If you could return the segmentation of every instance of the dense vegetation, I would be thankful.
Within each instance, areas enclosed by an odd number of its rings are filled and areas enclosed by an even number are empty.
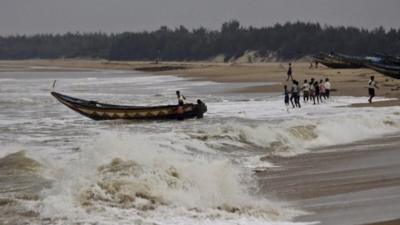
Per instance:
[[[175,29],[164,27],[154,31],[128,32],[117,34],[93,33],[67,33],[62,35],[44,34],[27,36],[23,35],[0,37],[0,59],[61,58],[101,58],[113,60],[154,60],[158,58],[165,60],[202,60],[211,58],[217,55],[224,54],[226,60],[238,57],[248,50],[258,51],[260,56],[273,55],[280,59],[290,59],[297,58],[322,51],[326,52],[335,51],[355,55],[365,55],[377,52],[398,55],[400,51],[400,29],[394,29],[386,30],[381,27],[373,30],[369,30],[352,27],[344,27],[322,26],[317,23],[305,23],[301,22],[280,24],[270,27],[242,27],[238,21],[231,21],[223,24],[220,30],[210,30],[203,28],[189,30],[182,26]]]

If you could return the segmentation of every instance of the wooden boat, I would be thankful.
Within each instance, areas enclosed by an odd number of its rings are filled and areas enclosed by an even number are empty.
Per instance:
[[[365,67],[364,65],[357,60],[356,62],[355,59],[357,58],[344,57],[344,55],[338,55],[334,53],[329,54],[325,53],[319,53],[319,54],[312,57],[314,61],[318,62],[330,68],[340,69],[355,68],[361,68]]]
[[[376,56],[382,58],[382,63],[387,65],[396,66],[400,66],[400,57],[398,56],[394,56],[386,54],[380,53],[375,53]]]
[[[383,64],[375,63],[366,64],[367,67],[376,71],[380,73],[388,76],[393,78],[400,79],[400,66],[395,66]]]
[[[374,62],[371,57],[356,56],[352,56],[339,53],[334,53],[334,56],[347,63],[353,65],[353,68],[366,68],[365,63],[370,63]],[[377,57],[376,60],[379,60]]]
[[[59,101],[71,109],[85,116],[94,120],[114,120],[118,119],[125,120],[176,120],[178,117],[177,111],[178,105],[152,106],[130,106],[106,104],[93,101],[89,101],[72,97],[55,92],[50,93]],[[207,110],[206,105],[196,104],[184,104],[183,108],[184,108],[183,118],[193,118],[202,116]]]

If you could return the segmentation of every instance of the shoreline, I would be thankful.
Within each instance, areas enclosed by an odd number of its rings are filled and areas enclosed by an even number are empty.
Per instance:
[[[0,61],[0,71],[6,72],[17,71],[76,71],[99,70],[117,70],[140,71],[157,75],[173,75],[195,81],[210,81],[224,83],[251,82],[270,83],[275,83],[274,85],[262,86],[253,86],[241,89],[233,89],[228,92],[233,93],[276,93],[283,92],[283,85],[291,86],[290,82],[286,82],[286,72],[287,62],[281,62],[242,64],[216,63],[210,62],[161,62],[157,64],[153,62],[140,61],[117,61],[95,60],[69,59],[57,59],[55,60],[32,60],[10,61]],[[309,79],[313,77],[317,80],[329,78],[332,85],[331,96],[368,96],[367,84],[370,76],[374,76],[380,88],[376,91],[377,96],[384,97],[391,99],[396,98],[397,100],[388,101],[384,103],[380,102],[376,102],[372,104],[354,104],[353,107],[379,107],[396,106],[400,105],[400,81],[380,74],[370,69],[331,69],[321,66],[316,69],[309,69],[309,62],[293,62],[293,76],[302,84],[304,79]]]

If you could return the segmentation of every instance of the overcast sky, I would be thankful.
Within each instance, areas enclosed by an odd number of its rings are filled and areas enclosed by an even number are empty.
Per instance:
[[[165,25],[172,27],[183,25],[189,28],[194,28],[202,26],[213,29],[219,29],[222,23],[234,19],[239,20],[242,25],[265,26],[292,21],[301,21],[320,22],[321,24],[355,26],[370,29],[381,25],[387,28],[400,28],[400,0],[0,0],[0,35],[43,33],[64,33],[70,31],[91,32],[96,31],[111,32],[153,30]]]

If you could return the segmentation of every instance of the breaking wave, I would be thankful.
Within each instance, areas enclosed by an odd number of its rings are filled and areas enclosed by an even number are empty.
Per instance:
[[[392,109],[392,113],[388,108],[389,112],[383,113],[380,111],[373,110],[366,112],[352,113],[326,117],[294,118],[278,121],[261,121],[254,123],[248,121],[243,123],[237,122],[214,124],[214,125],[190,134],[192,138],[202,140],[213,146],[219,146],[221,149],[225,145],[240,147],[243,149],[257,149],[269,154],[284,156],[290,156],[307,152],[313,148],[350,143],[356,141],[369,138],[377,138],[389,133],[398,131],[400,127],[400,117],[398,111]]]
[[[374,137],[379,137],[388,133],[398,131],[400,124],[400,113],[395,109],[391,109],[384,113],[373,109],[359,113],[339,114],[327,117],[293,118],[289,120],[253,122],[232,119],[224,123],[215,123],[198,127],[194,131],[184,127],[158,133],[105,132],[80,147],[81,151],[76,156],[76,160],[52,169],[55,182],[52,188],[44,192],[39,214],[55,223],[65,224],[102,221],[106,224],[118,219],[118,223],[124,224],[133,219],[135,224],[205,224],[204,221],[212,220],[211,224],[228,224],[234,221],[238,224],[279,224],[279,221],[287,221],[302,213],[293,209],[289,206],[257,196],[257,186],[251,167],[257,167],[253,157],[249,157],[240,159],[236,156],[257,156],[259,160],[266,155],[290,156],[303,153],[322,146],[343,144]],[[246,159],[251,165],[246,169]]]
[[[133,220],[135,224],[230,224],[233,220],[237,224],[281,224],[277,221],[286,221],[301,213],[280,203],[270,201],[250,194],[256,192],[256,183],[251,171],[243,169],[226,159],[208,157],[184,153],[173,146],[179,143],[169,143],[169,148],[165,147],[166,143],[160,144],[145,135],[134,135],[106,132],[98,137],[89,145],[83,147],[77,161],[72,164],[61,166],[54,175],[55,182],[53,188],[42,193],[44,197],[40,209],[40,215],[56,223],[65,224],[76,223],[83,220],[88,223],[96,221],[102,221],[106,224],[112,222],[114,218],[118,218],[118,223],[123,224]]]

